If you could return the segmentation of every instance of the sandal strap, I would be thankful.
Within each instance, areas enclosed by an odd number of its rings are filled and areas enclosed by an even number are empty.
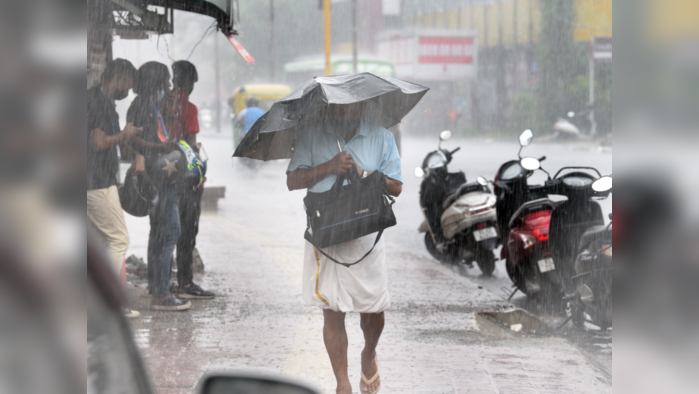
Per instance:
[[[377,371],[374,376],[370,379],[367,379],[363,372],[363,370],[361,374],[362,381],[368,386],[372,384],[379,376],[379,372],[377,368]]]

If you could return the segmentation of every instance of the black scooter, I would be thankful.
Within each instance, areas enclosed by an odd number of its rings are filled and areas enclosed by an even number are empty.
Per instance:
[[[421,233],[425,232],[425,245],[431,255],[442,262],[457,263],[464,262],[470,265],[474,259],[485,276],[490,276],[495,269],[495,258],[493,250],[500,245],[496,225],[495,197],[491,192],[488,186],[477,183],[467,183],[464,172],[449,173],[447,167],[452,159],[452,155],[461,148],[450,151],[441,148],[441,142],[451,138],[451,131],[443,131],[440,135],[440,144],[438,150],[428,153],[421,167],[416,168],[415,175],[423,179],[420,191],[420,204],[426,219],[417,230]]]
[[[569,294],[565,295],[569,303],[571,317],[575,326],[582,329],[586,320],[598,326],[602,331],[612,326],[612,221],[607,226],[601,225],[591,226],[585,231],[580,239],[574,266],[575,274],[571,279]],[[591,187],[596,193],[611,191],[612,181],[611,177],[602,177],[593,183]],[[609,220],[613,219],[610,213]]]
[[[593,319],[600,325],[606,327],[607,320],[611,325],[611,255],[609,262],[609,269],[597,270],[601,265],[584,263],[585,248],[596,244],[595,240],[599,238],[604,242],[604,221],[602,211],[598,202],[594,200],[608,197],[612,188],[612,177],[602,177],[597,169],[590,167],[564,167],[557,172],[553,178],[549,177],[544,186],[546,193],[565,196],[567,200],[556,205],[551,215],[549,230],[549,239],[551,254],[555,268],[561,280],[564,296],[574,312],[570,314],[580,326],[582,313],[588,311],[593,312]],[[539,159],[528,157],[520,160],[520,166],[531,171],[541,169]],[[593,308],[591,302],[594,296],[589,285],[584,287],[586,280],[598,291],[597,298],[601,303]],[[589,270],[598,271],[592,276]],[[575,264],[579,257],[582,264]],[[599,306],[605,312],[594,312],[599,310]]]

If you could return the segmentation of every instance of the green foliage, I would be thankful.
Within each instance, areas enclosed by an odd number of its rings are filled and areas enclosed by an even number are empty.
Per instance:
[[[595,88],[595,120],[597,124],[597,132],[601,135],[609,133],[612,131],[612,66],[609,64],[597,64],[595,71],[595,79],[596,83]]]
[[[508,137],[517,135],[526,129],[541,130],[541,126],[538,122],[537,109],[537,101],[536,97],[529,93],[518,93],[513,95],[510,99],[511,110],[510,121],[508,128]]]
[[[578,51],[574,42],[574,29],[575,15],[574,2],[567,0],[539,0],[539,5],[542,17],[541,22],[541,37],[537,49],[539,92],[539,110],[540,122],[552,124],[560,114],[565,113],[576,105],[570,93],[570,89],[575,83],[575,77],[581,70],[581,55]]]

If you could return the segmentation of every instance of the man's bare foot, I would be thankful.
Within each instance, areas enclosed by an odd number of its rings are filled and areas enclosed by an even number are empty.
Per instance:
[[[362,372],[366,380],[372,383],[367,385],[364,380],[365,379],[360,379],[360,391],[363,393],[372,393],[376,392],[379,388],[381,383],[380,378],[378,375],[378,364],[376,360],[376,352],[373,352],[371,355],[362,351]],[[373,380],[375,376],[375,380],[371,381]]]
[[[339,382],[336,389],[336,394],[352,394],[352,389],[351,385],[349,381],[346,382],[341,384]]]

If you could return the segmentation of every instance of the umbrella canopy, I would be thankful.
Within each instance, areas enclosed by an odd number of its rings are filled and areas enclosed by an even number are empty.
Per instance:
[[[269,111],[259,118],[243,139],[234,153],[234,157],[244,157],[266,161],[270,160],[292,158],[294,141],[298,133],[303,131],[305,126],[322,120],[324,109],[330,104],[343,104],[366,103],[362,116],[365,122],[389,128],[399,123],[415,106],[430,88],[390,77],[379,77],[370,73],[325,77],[317,77],[309,81],[273,105]]]

